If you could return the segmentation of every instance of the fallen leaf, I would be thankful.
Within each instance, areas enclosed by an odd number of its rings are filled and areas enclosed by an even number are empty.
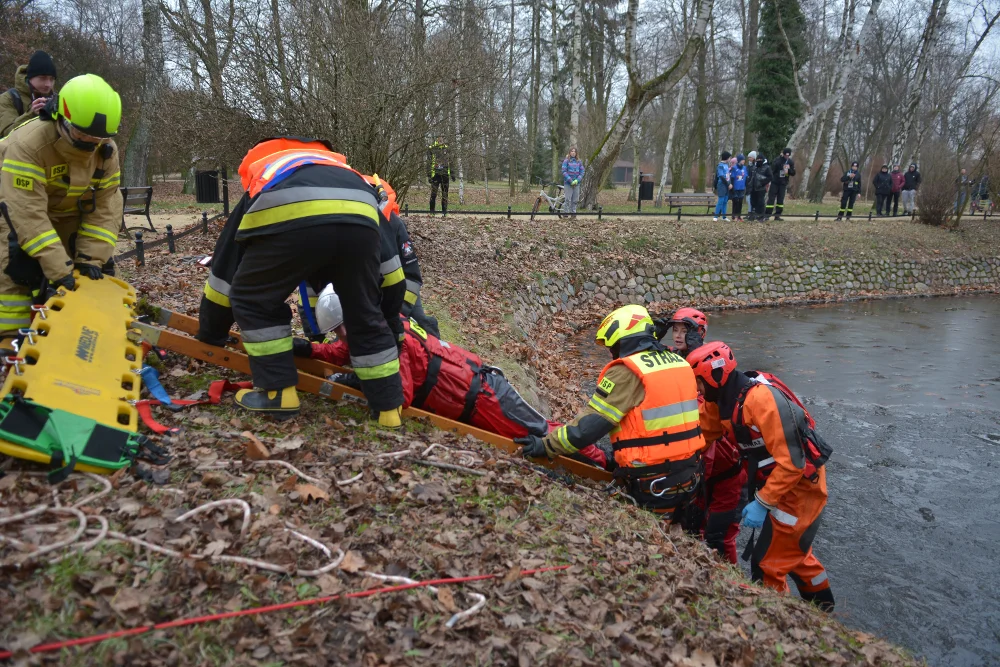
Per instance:
[[[357,572],[366,566],[366,563],[362,555],[355,551],[348,550],[339,567],[343,570],[347,572],[353,573]]]
[[[320,587],[320,592],[324,595],[333,595],[339,593],[344,587],[338,578],[329,574],[325,574],[316,579],[316,584]]]
[[[117,577],[109,576],[97,580],[91,588],[91,594],[95,595],[113,591],[117,586]]]
[[[205,548],[203,552],[205,555],[210,557],[222,554],[229,545],[228,541],[222,540],[216,540],[209,543]]]
[[[711,653],[707,652],[700,648],[695,648],[688,659],[688,663],[693,667],[717,667],[717,663],[714,657]]]
[[[442,485],[435,483],[417,484],[410,492],[414,499],[420,500],[427,503],[444,501],[447,496],[447,491]]]
[[[250,431],[245,431],[240,435],[249,440],[246,449],[247,457],[252,460],[265,460],[270,458],[270,453],[265,445]]]
[[[445,609],[451,613],[455,613],[459,610],[455,603],[454,598],[451,592],[448,588],[438,588],[437,593],[437,600],[443,605]]]
[[[138,610],[146,604],[149,596],[134,588],[122,588],[111,602],[111,607],[120,614],[125,615],[126,613]]]
[[[304,438],[296,436],[296,437],[287,438],[276,444],[274,449],[286,451],[296,450],[302,447],[305,442]]]
[[[514,613],[503,616],[502,620],[505,627],[515,629],[519,629],[524,627],[525,621],[519,614]]]
[[[216,488],[224,486],[229,480],[229,476],[224,472],[220,471],[208,471],[203,474],[201,482],[205,487],[216,487]]]
[[[299,495],[303,503],[315,500],[329,500],[329,494],[322,489],[312,484],[300,484],[295,486],[295,490]]]
[[[340,431],[346,430],[346,426],[341,422],[326,415],[324,415],[324,420],[326,425]]]

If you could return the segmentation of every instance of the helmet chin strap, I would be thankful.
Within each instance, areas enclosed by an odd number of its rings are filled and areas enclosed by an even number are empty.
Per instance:
[[[100,142],[95,143],[81,140],[74,139],[69,122],[62,118],[62,129],[64,136],[72,145],[76,149],[87,152],[92,152],[96,151],[100,144]]]

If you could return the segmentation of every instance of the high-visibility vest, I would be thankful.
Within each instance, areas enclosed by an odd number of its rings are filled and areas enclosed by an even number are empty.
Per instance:
[[[698,393],[694,374],[688,362],[678,355],[669,351],[647,350],[609,362],[598,378],[598,387],[610,368],[620,364],[626,366],[641,379],[645,393],[642,403],[626,413],[610,435],[616,462],[622,468],[639,468],[659,465],[664,463],[687,460],[705,448],[706,444],[701,433],[698,406]]]
[[[262,191],[274,186],[292,173],[297,169],[307,165],[323,165],[339,167],[353,172],[361,176],[361,174],[347,165],[337,154],[328,151],[292,149],[273,153],[250,165],[248,169],[248,189],[251,199]]]
[[[276,137],[262,141],[250,148],[242,160],[238,170],[244,190],[249,190],[250,182],[249,167],[262,159],[282,151],[291,150],[314,150],[329,153],[345,164],[349,163],[343,154],[332,151],[327,141],[290,136],[285,137]]]

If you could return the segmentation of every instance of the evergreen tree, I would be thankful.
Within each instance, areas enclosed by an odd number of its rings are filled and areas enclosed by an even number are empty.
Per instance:
[[[803,110],[795,91],[794,76],[795,64],[801,69],[808,58],[805,18],[798,0],[764,0],[760,19],[761,31],[757,56],[748,77],[747,94],[754,102],[747,126],[758,136],[758,149],[771,161],[777,158],[791,136]],[[782,32],[782,27],[794,54],[794,63]]]

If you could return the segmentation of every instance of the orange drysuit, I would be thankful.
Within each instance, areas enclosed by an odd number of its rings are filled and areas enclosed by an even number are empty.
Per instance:
[[[742,406],[742,423],[749,431],[749,437],[737,438],[730,414],[724,418],[708,403],[700,411],[703,432],[709,435],[723,431],[737,442],[743,452],[763,472],[769,472],[762,487],[756,489],[756,499],[768,508],[769,512],[751,556],[752,579],[780,591],[788,592],[786,577],[791,576],[803,598],[832,611],[833,599],[826,571],[812,551],[812,545],[827,498],[826,473],[824,466],[816,469],[806,462],[802,444],[798,440],[793,404],[765,380],[757,382],[746,391]],[[743,381],[754,382],[744,376]]]

